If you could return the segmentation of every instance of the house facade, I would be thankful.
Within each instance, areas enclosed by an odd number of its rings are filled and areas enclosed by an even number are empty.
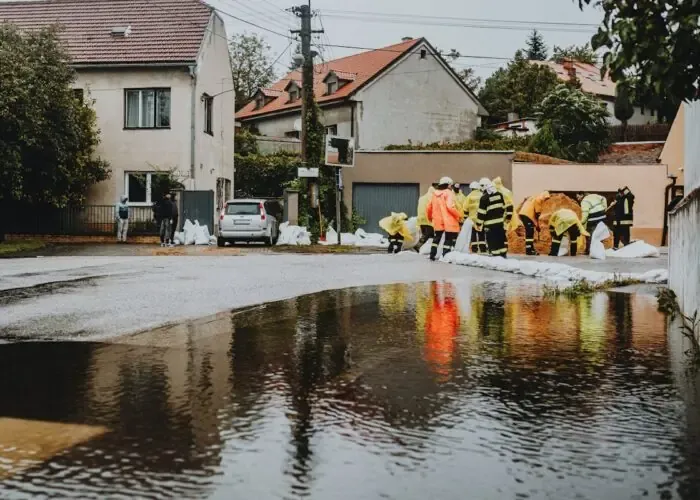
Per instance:
[[[13,23],[25,30],[56,24],[61,28],[60,37],[70,56],[77,75],[74,85],[76,96],[95,108],[101,141],[97,153],[111,164],[111,178],[92,187],[87,196],[90,205],[112,205],[123,194],[129,196],[131,206],[148,206],[160,196],[158,180],[170,172],[184,185],[185,190],[214,191],[217,206],[231,196],[233,179],[234,97],[230,63],[224,23],[214,10],[198,0],[36,0],[38,1],[0,3],[0,22]]]
[[[405,39],[398,44],[318,64],[314,68],[314,88],[316,99],[322,111],[322,120],[328,134],[354,137],[357,149],[372,150],[381,149],[392,144],[423,143],[466,140],[472,137],[486,111],[475,96],[426,39]],[[251,101],[236,114],[236,118],[242,125],[255,131],[261,136],[299,138],[301,126],[301,73],[294,70],[268,89],[260,89]]]

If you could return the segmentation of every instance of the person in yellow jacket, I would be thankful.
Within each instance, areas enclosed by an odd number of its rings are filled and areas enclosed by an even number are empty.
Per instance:
[[[506,212],[505,211],[506,225],[505,223],[506,230],[510,227],[512,219],[513,219],[514,211],[513,195],[511,191],[503,185],[501,177],[496,177],[492,182],[495,187],[499,193],[503,196],[505,204]]]
[[[427,193],[421,196],[418,201],[417,212],[417,223],[421,232],[421,236],[419,241],[415,248],[418,253],[421,247],[430,239],[432,239],[434,235],[434,230],[432,222],[427,218],[427,206],[435,191],[435,186],[433,185],[428,189]]]
[[[466,216],[472,221],[472,227],[470,247],[470,252],[474,254],[483,254],[487,253],[487,247],[485,237],[485,235],[482,230],[477,229],[477,223],[478,211],[482,195],[483,195],[480,184],[476,181],[471,183],[469,187],[471,191],[466,198],[465,207]]]
[[[606,198],[598,194],[585,193],[581,192],[576,196],[581,206],[582,214],[581,221],[588,233],[592,234],[599,223],[604,222],[607,216],[607,202]],[[585,253],[587,256],[590,252],[591,238],[587,236]]]
[[[407,222],[408,216],[404,213],[396,213],[392,212],[390,216],[384,218],[379,221],[379,226],[389,234],[389,242],[388,253],[399,253],[402,248],[404,240],[412,241],[412,237],[406,222]]]
[[[589,236],[575,212],[566,208],[555,211],[549,219],[549,228],[552,241],[549,256],[558,256],[562,239],[565,234],[568,235],[570,243],[570,256],[576,256],[577,250],[577,240],[582,235],[587,237]]]
[[[453,185],[453,190],[455,194],[455,204],[458,209],[462,214],[462,218],[460,222],[460,227],[466,219],[466,203],[467,197],[462,193],[461,186],[458,182]]]
[[[539,225],[539,218],[542,212],[544,203],[552,196],[547,190],[537,195],[527,198],[520,209],[518,215],[525,228],[526,255],[537,255],[534,245],[534,239],[535,229],[540,230]]]

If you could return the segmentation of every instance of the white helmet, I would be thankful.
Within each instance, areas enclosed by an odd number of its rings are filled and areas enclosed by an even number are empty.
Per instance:
[[[479,182],[480,187],[483,191],[484,190],[492,184],[491,180],[487,178],[482,178]]]
[[[481,189],[481,185],[477,181],[473,181],[475,182],[470,183],[469,188],[473,190]]]
[[[453,180],[449,177],[445,176],[441,178],[439,182],[439,185],[451,185],[453,184]]]

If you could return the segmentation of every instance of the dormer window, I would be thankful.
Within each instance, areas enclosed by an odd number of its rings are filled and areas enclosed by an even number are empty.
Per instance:
[[[258,110],[265,106],[265,100],[264,96],[261,93],[256,97],[255,102],[255,110]]]
[[[291,80],[287,85],[284,90],[288,93],[289,97],[288,103],[292,103],[299,100],[301,95],[301,90],[300,86],[298,82]]]
[[[325,77],[323,81],[326,86],[326,90],[325,95],[331,95],[335,93],[340,89],[349,83],[355,80],[356,75],[354,73],[350,73],[337,70],[331,70]]]
[[[290,102],[294,102],[298,100],[299,98],[299,90],[297,89],[290,89],[289,94],[289,96]]]
[[[339,80],[335,79],[333,80],[329,80],[326,85],[327,85],[327,94],[330,95],[334,93],[338,90],[338,81]]]

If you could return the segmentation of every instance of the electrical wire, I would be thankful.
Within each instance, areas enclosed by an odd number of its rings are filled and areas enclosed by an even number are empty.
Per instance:
[[[235,2],[237,6],[229,5],[233,8],[243,9],[244,12],[258,21],[266,22],[275,27],[286,30],[288,27],[268,13],[261,11],[250,5],[250,2],[246,3],[240,0],[218,0],[222,2],[227,1]]]

